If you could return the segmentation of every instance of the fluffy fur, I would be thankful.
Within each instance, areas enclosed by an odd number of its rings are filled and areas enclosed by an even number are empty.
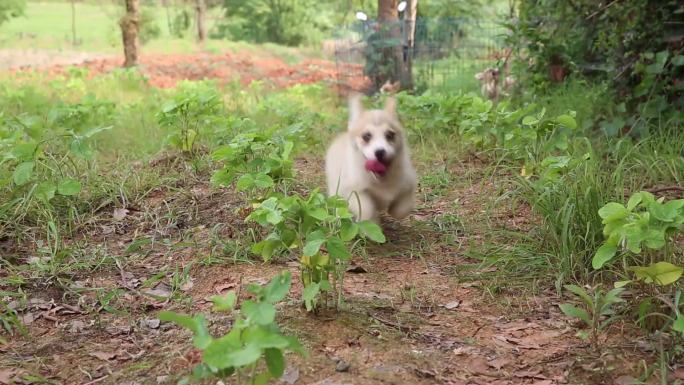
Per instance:
[[[350,209],[358,220],[373,220],[379,223],[379,213],[386,211],[392,216],[398,219],[405,218],[415,207],[414,195],[417,183],[416,174],[411,164],[408,146],[405,140],[405,135],[396,113],[396,101],[389,97],[383,110],[364,110],[359,95],[351,95],[350,100],[350,115],[347,131],[336,138],[328,150],[326,157],[326,171],[328,194],[341,196],[348,199]],[[386,172],[380,174],[369,171],[365,168],[366,161],[381,161],[387,168]]]

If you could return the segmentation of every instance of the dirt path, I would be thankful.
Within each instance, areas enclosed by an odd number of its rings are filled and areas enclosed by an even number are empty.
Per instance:
[[[190,176],[172,189],[161,187],[139,202],[132,202],[123,218],[115,219],[114,207],[107,208],[82,237],[89,242],[90,253],[100,266],[95,273],[55,276],[52,281],[33,282],[28,293],[29,310],[21,315],[29,326],[29,338],[14,338],[1,348],[0,384],[9,383],[9,379],[30,375],[62,384],[170,384],[189,372],[200,357],[191,347],[189,333],[153,318],[159,309],[209,313],[209,296],[234,289],[244,293],[247,282],[264,282],[284,268],[292,271],[294,284],[287,303],[280,309],[279,320],[285,331],[298,336],[309,352],[308,360],[288,355],[288,369],[282,384],[345,384],[609,384],[622,375],[631,373],[645,353],[636,348],[626,350],[620,339],[628,330],[611,334],[600,357],[574,336],[576,329],[560,314],[554,293],[523,293],[502,289],[494,294],[485,276],[493,270],[472,268],[474,261],[464,257],[469,238],[482,238],[483,206],[496,195],[487,178],[472,184],[457,177],[465,171],[477,172],[478,165],[464,165],[453,171],[452,188],[439,192],[422,187],[420,207],[411,220],[386,223],[387,245],[370,247],[367,257],[355,256],[354,263],[363,269],[347,275],[344,287],[347,304],[341,311],[314,315],[306,313],[298,301],[302,289],[295,261],[264,264],[251,258],[242,241],[246,228],[236,210],[245,202],[243,197],[210,189],[207,175]],[[210,316],[211,331],[218,333],[226,330],[226,319]],[[134,252],[125,252],[132,241],[146,238],[155,240]],[[462,217],[466,224],[449,228],[445,218]],[[311,163],[301,159],[297,162],[300,173]],[[310,183],[320,180],[322,170],[315,170]],[[502,226],[516,215],[501,215]],[[447,204],[459,197],[459,206]]]

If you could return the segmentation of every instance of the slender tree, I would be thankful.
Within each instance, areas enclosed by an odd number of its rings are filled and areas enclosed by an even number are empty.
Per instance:
[[[124,67],[132,67],[138,65],[139,38],[138,38],[140,27],[139,4],[139,0],[125,0],[126,11],[125,15],[120,19],[119,24],[122,31],[122,35],[125,60]]]
[[[206,28],[205,24],[206,14],[206,7],[205,0],[195,0],[196,21],[197,29],[197,40],[201,43],[205,41],[206,37]]]
[[[388,59],[393,61],[394,65],[388,79],[384,80],[395,81],[399,81],[402,88],[407,89],[412,88],[412,77],[408,46],[404,47],[408,42],[408,36],[402,36],[398,14],[398,0],[378,0],[378,21],[386,39],[401,43],[388,47],[383,56]],[[409,11],[412,5],[408,5]]]

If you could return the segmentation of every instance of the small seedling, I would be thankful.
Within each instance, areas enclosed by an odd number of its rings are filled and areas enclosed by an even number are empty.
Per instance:
[[[592,297],[587,291],[580,287],[575,285],[564,285],[565,288],[579,298],[582,302],[582,308],[571,304],[561,304],[559,306],[563,313],[570,317],[579,319],[588,327],[589,331],[582,331],[578,332],[578,336],[583,339],[589,339],[594,347],[598,349],[599,334],[618,318],[615,313],[614,306],[619,303],[623,302],[621,295],[624,290],[623,288],[615,288],[605,293],[599,288],[594,289]]]
[[[237,384],[266,384],[270,379],[282,377],[285,367],[284,353],[289,350],[305,356],[303,348],[296,338],[283,335],[275,321],[276,312],[275,303],[282,301],[290,290],[291,282],[291,275],[287,270],[274,277],[266,286],[251,284],[246,288],[255,298],[243,302],[236,311],[237,295],[233,290],[224,295],[212,297],[214,311],[232,314],[234,320],[228,333],[216,339],[209,332],[206,317],[201,314],[190,316],[167,311],[159,313],[159,320],[173,322],[193,332],[193,346],[202,351],[202,362],[196,366],[191,377],[187,377],[185,381],[212,378],[224,379],[234,376]]]

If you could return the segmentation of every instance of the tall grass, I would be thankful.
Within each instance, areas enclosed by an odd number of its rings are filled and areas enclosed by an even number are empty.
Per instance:
[[[630,195],[641,190],[666,185],[680,185],[684,177],[684,159],[680,153],[684,145],[684,132],[677,125],[637,142],[630,139],[614,139],[603,137],[595,138],[592,142],[598,144],[590,148],[589,159],[582,162],[556,182],[545,184],[518,176],[514,178],[516,187],[511,196],[531,206],[534,214],[539,216],[541,222],[530,240],[541,255],[548,256],[549,270],[561,283],[568,280],[591,281],[594,273],[591,266],[592,256],[604,240],[602,232],[603,226],[598,210],[609,202],[626,202]],[[638,264],[635,260],[623,260],[624,264],[628,266]]]

